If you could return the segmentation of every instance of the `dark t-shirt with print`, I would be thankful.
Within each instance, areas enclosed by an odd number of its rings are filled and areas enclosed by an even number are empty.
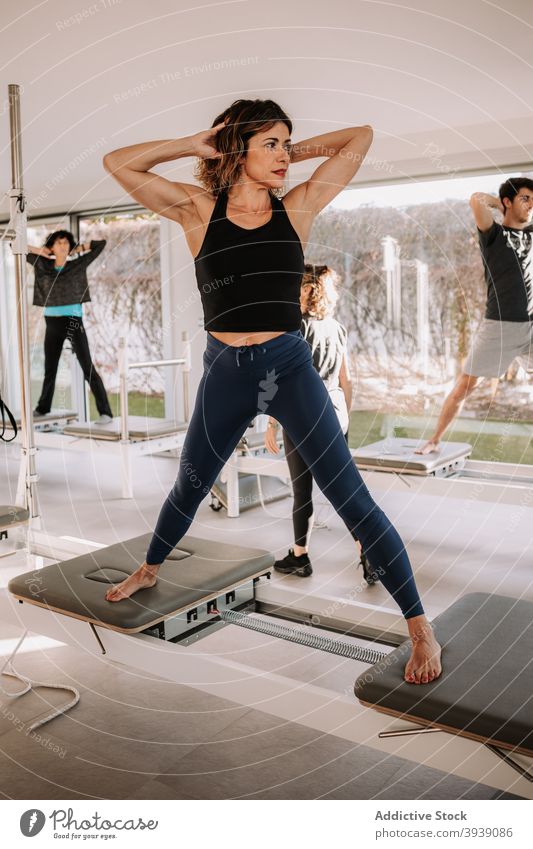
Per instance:
[[[488,291],[485,318],[499,321],[522,322],[533,321],[533,226],[520,229],[505,227],[495,221],[491,228],[484,232],[478,230],[479,243],[484,264],[485,276]]]

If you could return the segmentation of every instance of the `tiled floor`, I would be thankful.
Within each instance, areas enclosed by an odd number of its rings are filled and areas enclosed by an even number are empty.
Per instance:
[[[43,690],[14,702],[3,700],[0,706],[0,791],[5,798],[188,798],[211,799],[233,798],[292,799],[327,798],[361,799],[372,798],[494,798],[495,790],[405,761],[295,723],[282,721],[261,711],[239,707],[234,703],[179,685],[120,668],[112,668],[67,646],[22,654],[17,666],[31,677],[74,684],[81,690],[81,702],[70,712],[30,735],[23,724],[49,711],[49,704],[60,704],[65,697],[54,690]]]
[[[41,740],[26,734],[21,724],[46,711],[48,702],[61,702],[65,695],[49,689],[17,701],[3,700],[0,710],[0,790],[6,798],[365,798],[494,798],[497,791],[353,743],[207,694],[122,667],[112,667],[71,647],[54,645],[39,649],[38,637],[17,663],[21,670],[37,679],[73,682],[83,693],[79,706],[41,730]],[[481,590],[533,598],[531,519],[530,510],[440,499],[418,499],[409,495],[381,494],[378,498],[405,538],[429,612],[436,613],[465,591]],[[118,463],[106,457],[48,450],[39,453],[40,495],[45,526],[52,534],[67,534],[109,544],[150,530],[175,474],[176,460],[166,457],[148,457],[137,460],[134,467],[135,500],[126,502],[119,498]],[[287,643],[259,651],[252,635],[240,646],[228,628],[217,636],[218,649],[246,663],[339,692],[348,692],[355,678],[351,663],[329,655],[307,654]],[[290,500],[246,512],[237,520],[228,520],[224,511],[215,514],[204,501],[192,528],[194,535],[272,549],[278,555],[291,543]],[[353,544],[341,522],[324,503],[318,505],[318,518],[326,521],[328,527],[315,530],[312,547],[315,575],[301,584],[301,591],[347,595],[361,576],[355,571]],[[0,448],[0,502],[13,501],[17,467],[9,451]],[[0,558],[0,582],[4,587],[12,569],[25,570],[23,553],[14,558]],[[392,604],[381,586],[365,590],[362,601]],[[5,655],[16,632],[0,625],[0,652]]]

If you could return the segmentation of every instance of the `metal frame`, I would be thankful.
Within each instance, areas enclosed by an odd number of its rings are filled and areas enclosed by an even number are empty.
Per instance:
[[[382,739],[420,735],[432,733],[446,733],[445,729],[429,725],[419,726],[413,726],[409,724],[404,727],[396,729],[392,729],[380,732],[378,736]],[[509,752],[498,747],[497,745],[485,742],[486,748],[514,769],[515,771],[529,782],[533,783],[533,762],[526,768],[522,767],[512,756]]]
[[[357,466],[369,489],[433,496],[456,498],[529,507],[533,507],[533,466],[526,465],[466,460],[462,466],[447,477],[437,475],[417,474],[369,468],[358,462]],[[235,518],[239,516],[239,473],[284,478],[290,478],[288,467],[284,457],[271,457],[264,455],[244,455],[236,451],[222,470],[221,477],[227,487],[228,517]],[[352,456],[356,453],[352,448]]]
[[[29,510],[31,525],[40,526],[40,512],[37,491],[38,478],[35,461],[36,449],[34,438],[31,398],[30,363],[27,321],[28,314],[26,284],[27,220],[22,173],[21,123],[20,108],[20,86],[9,83],[8,90],[10,125],[11,175],[10,206],[10,219],[13,229],[5,228],[3,234],[6,238],[10,238],[15,264],[16,308],[17,324],[17,344],[20,380],[21,406],[21,426],[20,430],[21,458],[24,484],[23,491],[18,495],[24,508]]]
[[[128,371],[133,369],[178,366],[182,366],[184,420],[187,424],[189,420],[189,376],[191,369],[191,352],[188,334],[185,330],[182,334],[183,350],[183,357],[179,358],[129,363],[127,357],[126,341],[122,336],[119,341],[119,363],[120,397],[121,437],[123,441],[129,440],[128,419],[128,389],[127,385]]]
[[[91,450],[120,457],[121,466],[122,498],[133,498],[132,471],[132,457],[149,455],[182,448],[186,433],[182,428],[172,433],[145,439],[130,437],[128,425],[128,373],[129,369],[178,366],[182,368],[183,386],[183,406],[187,424],[189,415],[189,376],[191,365],[190,343],[187,334],[183,333],[183,357],[174,359],[128,363],[125,339],[121,338],[119,352],[121,434],[119,441],[100,438],[94,434],[87,436],[65,434],[61,429],[61,417],[52,415],[45,421],[41,421],[32,429],[35,446],[39,448],[52,448],[68,451],[84,452]],[[17,501],[24,499],[25,468],[22,464],[19,474]],[[11,444],[15,446],[21,445],[18,438]]]

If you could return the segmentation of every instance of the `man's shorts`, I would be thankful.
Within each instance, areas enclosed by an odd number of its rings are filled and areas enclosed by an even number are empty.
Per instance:
[[[523,368],[533,374],[533,322],[514,322],[483,319],[475,335],[472,346],[466,359],[463,369],[464,374],[480,377],[496,378],[505,373],[513,361],[518,358]]]

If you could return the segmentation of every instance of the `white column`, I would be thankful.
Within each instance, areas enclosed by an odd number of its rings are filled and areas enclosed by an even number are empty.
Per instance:
[[[382,241],[383,251],[383,266],[386,276],[387,316],[387,321],[388,327],[397,330],[401,329],[401,272],[400,247],[396,239],[390,236],[386,236]]]
[[[192,413],[196,392],[203,370],[202,357],[205,346],[206,334],[204,330],[200,295],[196,284],[194,262],[184,236],[182,228],[178,224],[162,217],[160,224],[163,358],[181,357],[183,353],[182,336],[183,330],[188,332],[191,343],[192,366],[189,378],[190,408]],[[184,417],[181,372],[178,368],[165,368],[165,417],[182,421]]]
[[[427,378],[428,370],[429,344],[429,303],[428,280],[428,268],[427,264],[419,260],[416,261],[417,283],[417,344],[420,367],[425,379]]]

